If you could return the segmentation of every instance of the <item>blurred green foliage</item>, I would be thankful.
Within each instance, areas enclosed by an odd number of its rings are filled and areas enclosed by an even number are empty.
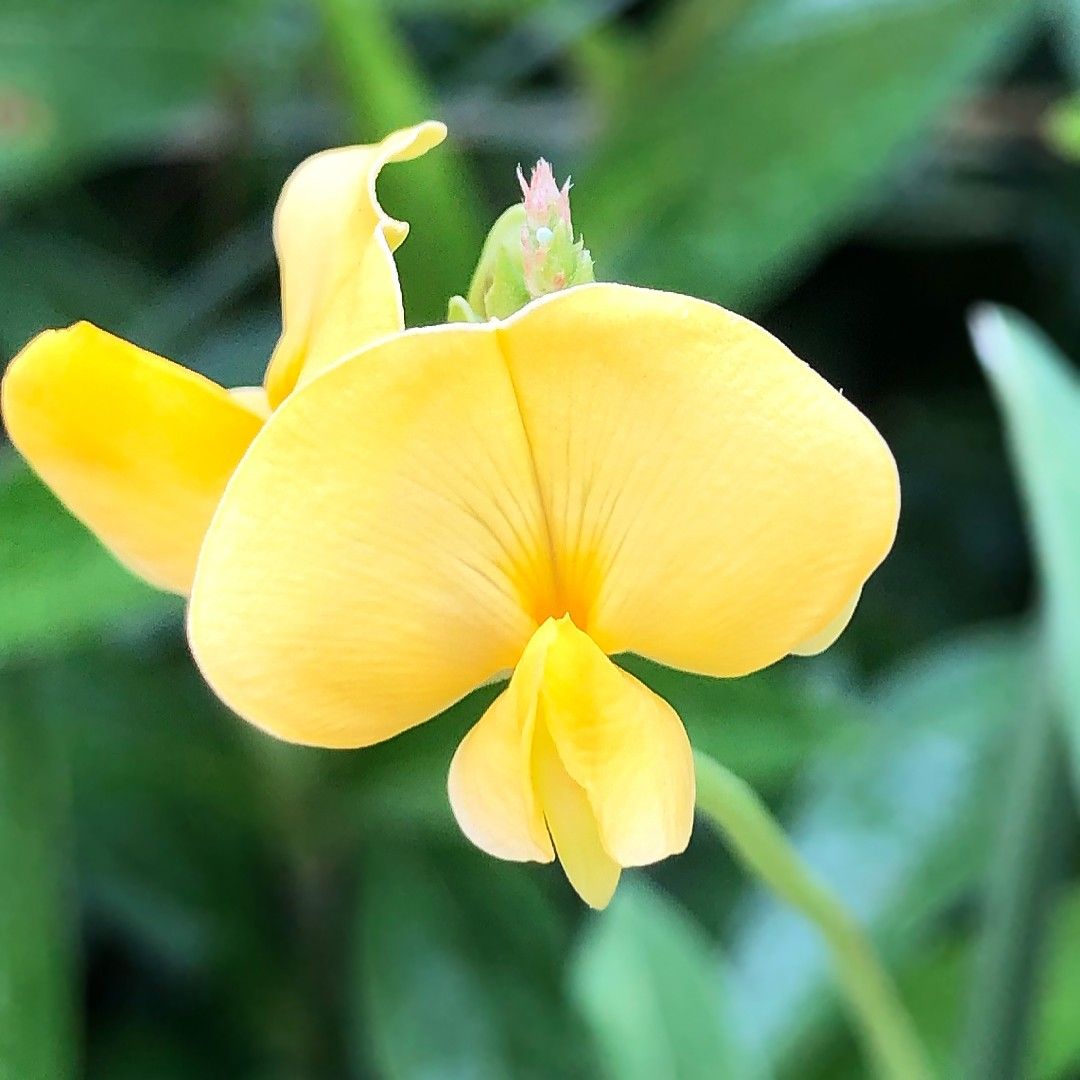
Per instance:
[[[304,154],[434,114],[450,124],[451,143],[381,182],[387,210],[413,224],[400,256],[410,323],[440,320],[449,294],[464,291],[485,227],[516,195],[512,169],[542,153],[575,178],[575,216],[603,277],[680,289],[739,307],[777,332],[873,418],[897,452],[906,500],[899,541],[840,644],[818,660],[791,660],[745,680],[717,683],[626,660],[684,716],[694,742],[760,790],[781,814],[801,852],[874,935],[944,1076],[1069,1078],[1080,1070],[1076,800],[1055,762],[1061,732],[1080,747],[1080,395],[1068,356],[1080,357],[1080,176],[1060,127],[1080,82],[1080,6],[1067,0],[262,0],[0,0],[0,363],[40,328],[85,318],[234,385],[258,380],[279,328],[269,214],[283,178]],[[338,754],[280,746],[232,719],[201,684],[183,645],[180,605],[129,578],[0,445],[0,1079],[246,1077],[799,1077],[866,1075],[836,1001],[828,958],[812,930],[744,877],[703,827],[684,857],[627,879],[605,915],[585,914],[555,869],[494,863],[459,837],[445,800],[445,773],[455,745],[495,690],[482,689],[435,721],[370,751]],[[1016,464],[964,330],[969,306],[987,298],[1025,310],[1059,345],[995,308],[977,341]]]

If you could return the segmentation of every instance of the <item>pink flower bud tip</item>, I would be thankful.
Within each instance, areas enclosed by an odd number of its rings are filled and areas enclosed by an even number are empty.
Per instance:
[[[570,228],[570,212],[569,193],[572,181],[568,178],[561,189],[557,184],[550,163],[541,157],[532,170],[530,180],[526,182],[522,169],[518,165],[517,176],[522,190],[527,222],[534,229],[552,225],[555,220]]]

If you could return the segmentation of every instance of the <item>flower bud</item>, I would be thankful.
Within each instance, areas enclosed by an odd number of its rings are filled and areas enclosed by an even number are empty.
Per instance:
[[[540,158],[527,182],[519,165],[517,173],[524,200],[511,207],[497,219],[486,240],[466,299],[458,296],[450,300],[449,321],[481,321],[492,318],[505,318],[535,298],[575,285],[594,281],[592,259],[581,238],[574,239],[569,200],[570,180],[559,188],[549,162]]]

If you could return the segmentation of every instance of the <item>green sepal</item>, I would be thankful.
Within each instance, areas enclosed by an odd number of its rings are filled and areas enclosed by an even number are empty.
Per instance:
[[[472,311],[482,319],[504,317],[527,303],[530,297],[525,286],[521,261],[521,232],[525,225],[525,208],[518,202],[504,211],[494,223],[485,240],[467,295],[467,301]]]
[[[467,300],[459,295],[454,295],[448,302],[447,323],[478,323],[483,321],[482,317],[475,312]]]

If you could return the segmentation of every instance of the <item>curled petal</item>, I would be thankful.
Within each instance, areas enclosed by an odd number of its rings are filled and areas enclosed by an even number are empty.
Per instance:
[[[375,182],[385,163],[416,158],[443,140],[447,129],[439,122],[428,122],[392,133],[378,144],[338,148],[315,155],[301,164],[285,183],[275,214],[274,234],[281,275],[283,330],[264,379],[270,403],[275,408],[295,386],[342,357],[404,327],[401,293],[392,252],[405,240],[409,226],[386,215],[376,199]]]
[[[201,376],[86,323],[39,334],[10,364],[2,382],[3,419],[14,445],[77,518],[83,521],[124,564],[156,586],[180,593],[188,592],[202,538],[229,476],[261,426],[261,418],[224,389]]]
[[[229,390],[230,395],[240,404],[261,420],[264,421],[269,418],[271,411],[265,388],[261,386],[241,386]]]

